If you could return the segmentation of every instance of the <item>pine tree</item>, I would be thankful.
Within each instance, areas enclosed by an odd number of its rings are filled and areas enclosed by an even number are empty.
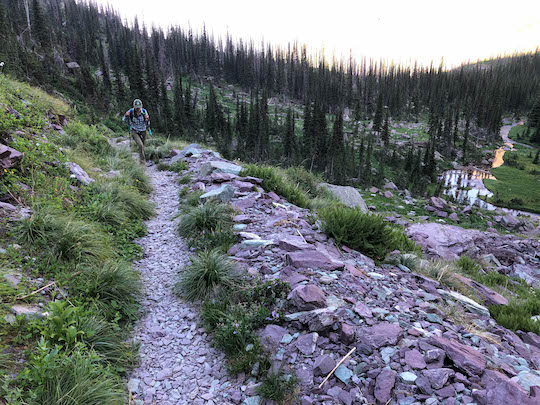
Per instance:
[[[388,120],[389,120],[388,116],[388,112],[385,116],[384,123],[381,133],[381,137],[385,148],[388,148],[390,135],[389,132],[389,124]]]
[[[295,124],[295,120],[293,114],[292,108],[289,107],[287,114],[286,120],[285,131],[283,142],[284,153],[286,160],[288,166],[294,165],[296,157],[296,145]]]
[[[178,137],[183,137],[184,135],[185,108],[184,101],[182,86],[182,80],[180,75],[178,74],[175,79],[175,84],[173,92],[174,103],[174,123],[173,127]]]
[[[373,122],[373,130],[376,132],[380,132],[382,123],[383,123],[383,94],[381,90],[377,98],[377,103],[376,110]]]
[[[343,179],[346,167],[345,156],[343,126],[343,116],[340,109],[336,114],[333,128],[333,132],[328,149],[329,161],[329,166],[328,170],[330,179],[334,182],[338,182],[338,179]]]
[[[33,34],[36,41],[40,44],[43,49],[47,49],[51,47],[50,33],[47,25],[47,21],[43,13],[39,0],[33,0],[32,10],[33,22],[32,24],[33,28]]]

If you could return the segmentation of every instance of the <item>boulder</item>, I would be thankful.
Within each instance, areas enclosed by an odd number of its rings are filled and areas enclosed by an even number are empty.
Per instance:
[[[439,210],[444,210],[447,206],[447,204],[445,200],[439,197],[435,197],[433,195],[430,199],[430,205],[431,205]]]
[[[253,183],[235,180],[232,182],[232,186],[236,188],[238,191],[243,192],[248,192],[254,190],[255,186]]]
[[[317,341],[319,336],[317,332],[313,332],[308,334],[303,335],[298,338],[295,344],[296,348],[303,354],[306,356],[310,356],[314,353]]]
[[[435,369],[424,370],[422,373],[424,377],[428,380],[432,388],[437,390],[443,388],[447,383],[449,379],[455,375],[455,373],[452,369],[446,368],[433,368]]]
[[[397,186],[392,182],[389,182],[387,183],[382,187],[386,190],[398,190]]]
[[[214,172],[219,173],[227,173],[232,174],[238,176],[242,169],[242,167],[238,165],[232,163],[221,161],[212,161],[205,163],[201,166],[200,171],[200,176],[204,177]]]
[[[349,186],[342,186],[334,185],[326,183],[321,183],[318,187],[324,188],[331,192],[334,196],[338,198],[340,202],[349,207],[357,207],[364,213],[368,211],[367,206],[358,190],[356,188]]]
[[[232,181],[239,178],[239,177],[233,174],[227,173],[212,173],[211,175],[207,177],[212,183],[222,183]]]
[[[301,251],[290,252],[286,254],[286,258],[287,264],[297,268],[314,268],[326,270],[336,270],[344,268],[344,263],[335,260],[327,254],[317,250],[303,250]]]
[[[434,336],[429,339],[429,344],[441,348],[446,352],[446,356],[453,362],[455,366],[461,369],[471,376],[481,376],[487,365],[485,357],[475,349],[460,343],[454,340],[448,339],[441,337]]]
[[[17,304],[12,306],[11,307],[11,311],[17,316],[24,316],[28,319],[29,318],[44,318],[47,314],[41,311],[43,309],[35,305],[25,304]]]
[[[22,158],[23,154],[20,152],[12,148],[2,144],[0,144],[0,169],[8,169],[17,165]]]
[[[353,343],[355,335],[355,331],[354,327],[348,324],[344,323],[341,324],[341,329],[340,338],[343,343],[347,345]]]
[[[306,325],[307,325],[309,331],[316,332],[326,331],[332,327],[338,320],[336,313],[336,308],[332,307],[327,307],[325,308],[320,308],[310,311],[304,311],[285,315],[285,319],[290,322],[293,321],[298,321]]]
[[[178,156],[181,158],[189,157],[193,155],[198,155],[202,154],[203,150],[201,146],[198,144],[191,144],[186,147],[180,151],[178,152],[176,156]]]
[[[522,225],[522,222],[516,218],[516,217],[511,214],[506,214],[502,219],[502,225],[507,228],[512,229],[518,228],[518,227]]]
[[[379,189],[376,187],[371,187],[368,191],[371,193],[375,194],[379,192]]]
[[[71,175],[71,177],[76,179],[81,183],[87,185],[95,181],[77,164],[72,162],[67,162],[66,164],[68,167],[70,171]]]
[[[461,222],[460,221],[458,216],[456,212],[452,213],[447,217],[451,220],[457,223]]]
[[[218,200],[222,202],[230,202],[234,196],[235,192],[235,188],[228,184],[224,184],[216,189],[210,191],[200,196],[200,200],[205,201],[213,199]]]
[[[385,191],[384,193],[384,197],[387,198],[392,198],[393,196],[393,194],[389,191]]]
[[[413,349],[406,352],[405,353],[405,361],[408,366],[414,369],[423,369],[426,367],[426,363],[423,357],[420,352],[416,349]]]
[[[356,331],[357,341],[370,345],[373,349],[378,349],[385,346],[396,345],[403,334],[403,331],[399,325],[386,322],[383,322],[373,326],[360,328]]]
[[[326,307],[326,301],[325,294],[318,286],[311,284],[306,285],[300,285],[294,288],[289,294],[287,298],[295,307],[303,311],[308,311],[313,310],[317,308],[322,308]]]

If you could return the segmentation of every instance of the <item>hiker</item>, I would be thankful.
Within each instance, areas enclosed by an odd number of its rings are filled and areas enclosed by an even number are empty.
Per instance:
[[[142,101],[139,99],[135,99],[133,103],[133,107],[124,114],[123,121],[128,123],[130,126],[130,134],[138,146],[140,163],[145,163],[144,147],[146,139],[146,131],[150,124],[148,112],[142,107]]]

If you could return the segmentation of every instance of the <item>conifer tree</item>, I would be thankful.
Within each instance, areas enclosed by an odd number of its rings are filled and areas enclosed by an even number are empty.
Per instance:
[[[384,122],[381,133],[381,137],[385,148],[387,148],[389,144],[389,140],[390,136],[389,131],[388,112],[385,116]]]
[[[292,108],[289,107],[286,118],[285,133],[283,141],[284,154],[286,159],[287,165],[290,166],[295,164],[296,154],[296,145],[295,124],[295,120],[293,114]]]
[[[375,114],[373,122],[373,130],[376,132],[380,132],[382,123],[383,123],[383,95],[382,91],[380,91],[377,98],[377,102]]]
[[[335,121],[334,121],[332,137],[330,141],[328,153],[329,157],[329,166],[328,170],[330,179],[334,182],[338,182],[338,179],[342,179],[345,173],[345,151],[344,146],[343,123],[343,116],[341,110],[336,113]]]

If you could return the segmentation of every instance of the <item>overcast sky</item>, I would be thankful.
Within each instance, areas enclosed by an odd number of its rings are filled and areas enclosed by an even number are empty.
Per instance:
[[[267,1],[247,0],[176,1],[172,0],[96,0],[100,4],[110,4],[131,23],[135,15],[149,26],[153,24],[166,28],[171,25],[190,26],[196,30],[206,23],[207,30],[217,36],[224,37],[227,31],[235,38],[252,39],[258,42],[262,39],[273,44],[283,44],[296,40],[307,45],[312,51],[324,48],[327,55],[348,56],[350,49],[355,57],[365,56],[406,61],[416,59],[424,64],[433,59],[437,65],[443,56],[448,67],[469,59],[474,60],[511,52],[535,49],[540,46],[540,0],[454,0],[450,1],[430,0],[346,0],[313,1],[295,0],[271,0]]]

